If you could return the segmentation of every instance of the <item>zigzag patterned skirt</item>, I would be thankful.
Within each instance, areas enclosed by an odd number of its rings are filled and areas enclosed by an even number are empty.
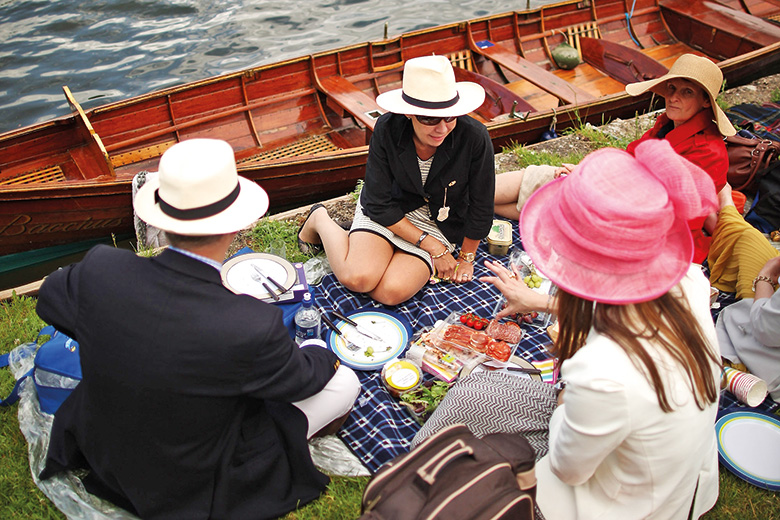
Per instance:
[[[499,432],[518,433],[523,435],[535,450],[537,461],[547,453],[549,440],[549,422],[557,401],[557,392],[550,384],[502,372],[492,372],[483,371],[473,373],[458,382],[450,389],[440,404],[413,439],[412,445],[416,447],[430,435],[452,424],[463,423],[478,437]]]

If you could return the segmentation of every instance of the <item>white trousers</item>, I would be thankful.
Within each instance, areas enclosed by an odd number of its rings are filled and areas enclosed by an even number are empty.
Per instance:
[[[308,420],[308,427],[307,438],[311,438],[317,432],[335,420],[350,411],[361,390],[361,385],[356,375],[351,368],[340,365],[333,377],[321,391],[310,397],[300,401],[292,403],[304,413]]]

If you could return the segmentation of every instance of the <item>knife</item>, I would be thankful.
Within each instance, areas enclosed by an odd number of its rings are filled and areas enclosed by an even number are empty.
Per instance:
[[[364,326],[358,324],[358,323],[336,310],[333,310],[332,313],[336,317],[341,319],[347,323],[355,328],[359,333],[376,341],[384,343],[385,341],[383,338],[374,333],[369,330]]]
[[[275,301],[279,301],[279,297],[273,289],[264,281],[259,277],[253,277],[252,279],[255,281],[260,283],[274,300]]]
[[[270,282],[274,285],[280,290],[280,294],[286,293],[286,289],[278,282],[274,279],[268,276],[266,276],[258,266],[253,264],[252,266],[261,278],[261,282],[266,289],[276,302],[280,299],[273,289],[269,286],[267,282]]]
[[[356,351],[361,348],[357,345],[356,345],[344,335],[342,331],[336,327],[334,323],[327,317],[325,313],[320,312],[321,319],[336,335],[341,337],[344,340],[346,345],[349,350]]]

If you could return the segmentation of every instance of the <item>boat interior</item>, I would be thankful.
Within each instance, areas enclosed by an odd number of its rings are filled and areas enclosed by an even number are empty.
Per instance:
[[[780,42],[780,0],[587,0],[566,2],[417,31],[186,84],[84,111],[70,91],[64,87],[74,115],[1,135],[0,190],[26,188],[55,183],[88,184],[111,178],[128,180],[139,171],[155,169],[161,154],[175,142],[194,137],[218,137],[232,143],[240,169],[316,157],[326,160],[351,149],[364,151],[377,118],[384,112],[373,101],[379,93],[401,86],[403,63],[409,58],[433,53],[447,55],[455,67],[458,80],[480,82],[488,92],[485,103],[472,115],[489,126],[520,123],[539,114],[555,115],[569,107],[586,106],[606,97],[623,94],[626,83],[658,76],[683,53],[695,53],[719,61],[735,58]],[[568,70],[558,67],[552,53],[564,42],[577,49],[581,64]]]

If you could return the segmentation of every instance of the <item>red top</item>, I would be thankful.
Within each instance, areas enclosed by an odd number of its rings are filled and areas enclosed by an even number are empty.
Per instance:
[[[720,191],[727,183],[728,157],[725,142],[716,125],[712,120],[712,111],[708,109],[703,109],[685,123],[674,128],[663,136],[672,146],[676,152],[708,173],[714,183],[716,192]],[[702,263],[706,258],[710,247],[711,237],[705,236],[702,231],[702,227],[705,216],[689,221],[694,247],[693,262]],[[647,139],[658,138],[659,133],[664,126],[671,122],[664,112],[658,117],[654,126],[643,135],[640,139],[629,144],[626,150],[633,155],[636,147],[639,143]]]

